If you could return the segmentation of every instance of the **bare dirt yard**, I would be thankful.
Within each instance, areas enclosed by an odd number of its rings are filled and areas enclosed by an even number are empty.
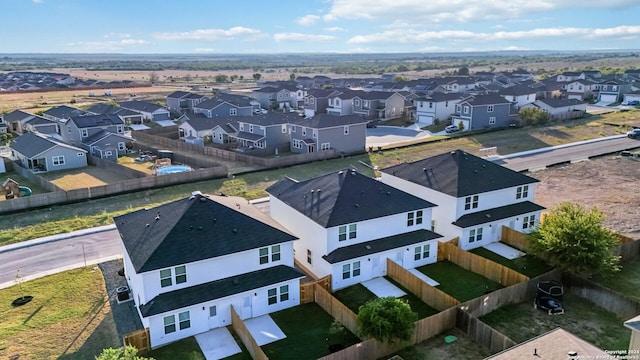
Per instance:
[[[640,177],[640,161],[618,156],[607,156],[582,162],[550,168],[529,174],[541,181],[536,191],[536,203],[551,208],[561,202],[569,201],[578,203],[587,208],[596,207],[602,211],[606,218],[604,225],[612,230],[634,239],[640,238],[640,191],[636,190]]]
[[[83,188],[105,185],[114,183],[128,179],[128,178],[108,169],[107,169],[90,166],[89,167],[73,170],[46,173],[41,176],[45,177],[48,181],[65,190],[69,190]]]

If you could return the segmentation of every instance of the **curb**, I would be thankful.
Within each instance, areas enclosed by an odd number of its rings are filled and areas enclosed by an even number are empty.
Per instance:
[[[59,234],[35,239],[21,242],[0,247],[0,254],[18,249],[25,248],[42,244],[49,243],[71,238],[92,234],[108,231],[116,229],[115,224],[102,226],[86,229],[79,230],[67,233]]]
[[[487,160],[509,159],[514,157],[525,156],[565,148],[604,141],[620,138],[626,137],[626,135],[622,134],[620,135],[616,135],[581,141],[560,145],[548,147],[526,151],[493,157]]]

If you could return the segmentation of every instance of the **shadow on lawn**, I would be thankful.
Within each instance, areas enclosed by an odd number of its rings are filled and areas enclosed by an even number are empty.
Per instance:
[[[68,352],[79,340],[93,322],[100,312],[93,316],[69,344],[58,359],[63,360],[76,360],[93,359],[99,355],[103,349],[111,347],[115,348],[121,346],[115,328],[111,315],[111,313],[106,314],[98,325],[84,341],[80,347],[75,352]]]

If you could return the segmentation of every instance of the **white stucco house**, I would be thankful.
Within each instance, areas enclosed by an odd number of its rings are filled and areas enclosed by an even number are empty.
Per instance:
[[[433,211],[433,231],[443,234],[446,238],[459,237],[459,246],[465,251],[499,241],[501,237],[501,228],[504,226],[527,233],[538,226],[543,207],[533,202],[538,180],[460,150],[456,150],[429,158],[382,169],[382,182],[424,199],[428,199],[439,205]]]
[[[113,218],[121,238],[125,274],[137,311],[144,327],[149,329],[152,348],[231,324],[231,305],[242,319],[251,318],[299,305],[299,281],[304,275],[293,267],[293,244],[296,237],[242,198],[203,195],[195,191],[192,196],[150,209],[143,209]]]
[[[268,188],[271,216],[299,238],[294,244],[296,261],[317,277],[332,276],[332,290],[344,288],[373,278],[386,275],[386,258],[391,259],[405,268],[409,269],[436,262],[438,241],[442,236],[431,231],[431,214],[434,204],[351,170],[344,170],[300,182],[287,178],[283,178]]]

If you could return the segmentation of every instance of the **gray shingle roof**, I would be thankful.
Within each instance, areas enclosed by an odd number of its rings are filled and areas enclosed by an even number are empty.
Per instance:
[[[100,127],[102,126],[125,125],[122,119],[116,115],[88,115],[86,116],[71,117],[70,121],[74,122],[78,128]]]
[[[462,228],[466,228],[499,220],[519,215],[530,213],[537,211],[543,210],[546,208],[544,207],[528,201],[508,205],[489,209],[464,215],[456,220],[453,224]]]
[[[26,133],[14,139],[10,146],[10,148],[28,158],[32,158],[54,147],[59,146],[77,150],[81,152],[86,152],[86,151],[52,139],[48,137],[34,133]]]
[[[295,123],[301,120],[299,115],[297,113],[293,113],[287,112],[287,113],[272,111],[265,114],[250,116],[232,116],[233,120],[240,122],[245,123],[262,126],[268,126],[285,124],[290,123]]]
[[[154,103],[145,101],[127,101],[119,103],[120,107],[136,111],[150,112],[154,112],[158,110],[164,110],[168,111],[164,107]]]
[[[468,103],[473,106],[480,106],[500,104],[509,104],[511,103],[501,96],[496,94],[487,94],[485,95],[474,95],[468,98],[463,99],[458,103]]]
[[[15,110],[9,113],[3,115],[3,117],[5,122],[9,123],[10,122],[19,121],[23,120],[27,118],[34,117],[35,115],[27,113],[21,110]]]
[[[550,107],[555,108],[559,108],[568,106],[572,106],[582,104],[584,104],[584,102],[576,99],[564,99],[554,98],[550,98],[548,99],[541,99],[536,101],[542,102]]]
[[[380,170],[383,172],[446,194],[458,198],[486,192],[539,182],[538,180],[460,150],[450,152],[413,162],[401,164]]]
[[[193,116],[194,114],[189,114],[189,120],[184,121],[197,131],[209,130],[213,129],[218,126],[222,127],[231,121],[227,118],[209,118],[201,114],[195,114],[202,116]]]
[[[180,99],[190,94],[190,92],[182,91],[175,91],[165,97],[170,98]]]
[[[298,120],[293,125],[297,125],[316,129],[333,127],[345,125],[368,123],[368,120],[358,115],[354,115],[338,116],[327,114],[317,114],[311,118]]]
[[[276,266],[263,269],[206,283],[160,294],[147,303],[140,306],[140,310],[143,317],[146,317],[202,303],[255,289],[277,284],[282,282],[304,277],[305,275],[296,269],[281,265]],[[297,289],[289,289],[289,291],[293,291]]]
[[[324,256],[323,259],[332,264],[338,263],[344,261],[385,251],[442,237],[442,236],[434,232],[424,229],[421,229],[409,232],[386,237],[366,242],[339,248]]]
[[[201,195],[200,194],[165,204],[149,210],[139,210],[113,218],[136,272],[144,272],[216,257],[294,240],[297,239],[283,230],[281,226],[241,198]]]
[[[43,114],[49,115],[59,119],[66,119],[70,117],[87,115],[90,114],[80,109],[75,108],[64,105],[54,107],[43,112]]]
[[[266,189],[267,192],[325,228],[422,209],[433,207],[434,204],[351,170],[344,170],[336,173],[331,173],[301,182],[296,182],[290,179],[282,179]]]

